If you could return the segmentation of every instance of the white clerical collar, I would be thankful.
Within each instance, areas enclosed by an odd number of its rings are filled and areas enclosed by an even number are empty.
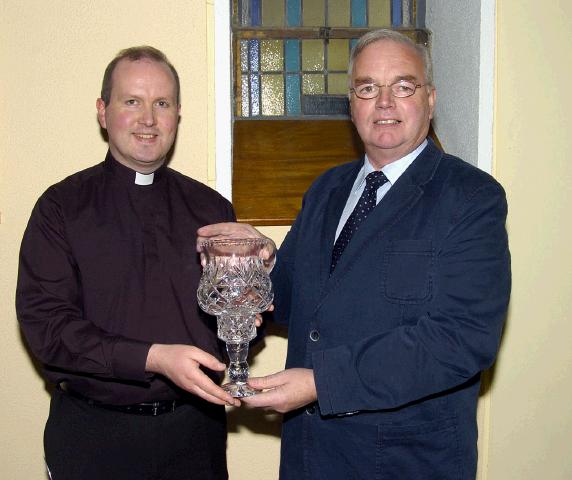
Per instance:
[[[153,172],[149,174],[144,174],[137,172],[136,171],[135,180],[135,184],[138,185],[149,185],[153,184],[154,178],[154,172]]]

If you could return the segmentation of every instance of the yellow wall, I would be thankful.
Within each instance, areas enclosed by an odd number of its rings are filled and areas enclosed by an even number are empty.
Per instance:
[[[49,399],[20,337],[14,313],[14,290],[19,242],[33,203],[45,188],[72,172],[101,161],[106,149],[97,125],[94,105],[105,65],[120,48],[146,42],[165,51],[180,71],[182,84],[182,121],[172,167],[212,185],[212,99],[207,79],[212,79],[212,45],[207,40],[212,32],[212,22],[207,21],[215,0],[123,1],[72,2],[61,0],[3,0],[0,4],[0,261],[0,389],[1,421],[0,469],[2,478],[27,480],[43,478],[42,435]],[[568,1],[498,0],[498,41],[495,139],[495,174],[507,189],[510,210],[509,229],[513,256],[514,286],[509,321],[489,396],[487,459],[480,478],[492,480],[551,478],[572,478],[572,463],[568,454],[571,435],[572,350],[569,346],[572,329],[571,308],[572,270],[570,212],[572,208],[572,149],[570,112],[572,108],[571,24],[572,6]],[[234,480],[256,477],[264,480],[277,478],[279,421],[260,411],[229,412],[231,430],[228,451],[230,476]],[[286,340],[278,336],[268,336],[264,350],[252,362],[253,374],[266,374],[282,368]],[[269,228],[264,230],[280,242],[286,228]]]
[[[572,440],[572,280],[572,90],[570,83],[572,75],[572,2],[565,0],[540,2],[536,0],[497,0],[497,84],[495,130],[495,172],[508,192],[509,210],[508,225],[513,262],[513,291],[507,328],[494,378],[491,403],[488,480],[572,479],[570,444]]]

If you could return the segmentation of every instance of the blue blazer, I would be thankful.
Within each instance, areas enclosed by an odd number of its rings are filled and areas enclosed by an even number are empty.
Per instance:
[[[459,159],[443,153],[431,142],[407,169],[357,231],[330,277],[329,269],[336,228],[352,186],[363,160],[333,168],[318,178],[304,196],[303,207],[279,251],[277,264],[272,275],[275,288],[275,319],[289,326],[287,368],[302,367],[313,369],[318,393],[317,403],[284,416],[280,478],[297,480],[374,479],[419,480],[473,479],[476,473],[477,453],[476,410],[481,372],[492,365],[497,353],[510,294],[510,261],[505,224],[507,208],[504,190],[492,177]]]

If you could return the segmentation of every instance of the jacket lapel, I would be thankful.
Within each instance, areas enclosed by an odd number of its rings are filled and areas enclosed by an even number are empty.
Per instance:
[[[399,221],[423,196],[425,184],[431,180],[437,167],[442,154],[433,143],[429,140],[428,146],[400,177],[382,200],[369,215],[352,238],[339,260],[335,270],[330,278],[329,268],[335,232],[342,211],[349,194],[353,180],[348,189],[342,187],[332,191],[326,217],[328,223],[327,234],[322,241],[330,244],[323,244],[323,256],[328,255],[327,259],[322,260],[322,277],[325,287],[322,299],[342,280],[360,255],[368,254],[368,250],[375,248],[375,242],[379,239],[379,235],[388,230]],[[324,270],[327,262],[327,271]],[[338,196],[343,198],[334,198]]]
[[[361,161],[356,161],[354,167],[342,174],[339,181],[329,192],[325,208],[324,221],[322,226],[322,230],[320,242],[321,246],[320,251],[320,290],[323,290],[330,276],[330,267],[335,235],[339,221],[357,175],[363,165],[363,160]]]

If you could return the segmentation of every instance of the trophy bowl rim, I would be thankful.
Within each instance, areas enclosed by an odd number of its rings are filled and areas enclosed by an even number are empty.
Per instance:
[[[257,237],[255,238],[238,238],[216,239],[212,239],[201,241],[199,244],[200,247],[223,246],[241,246],[245,245],[249,246],[264,245],[268,243],[268,239],[264,238]]]

